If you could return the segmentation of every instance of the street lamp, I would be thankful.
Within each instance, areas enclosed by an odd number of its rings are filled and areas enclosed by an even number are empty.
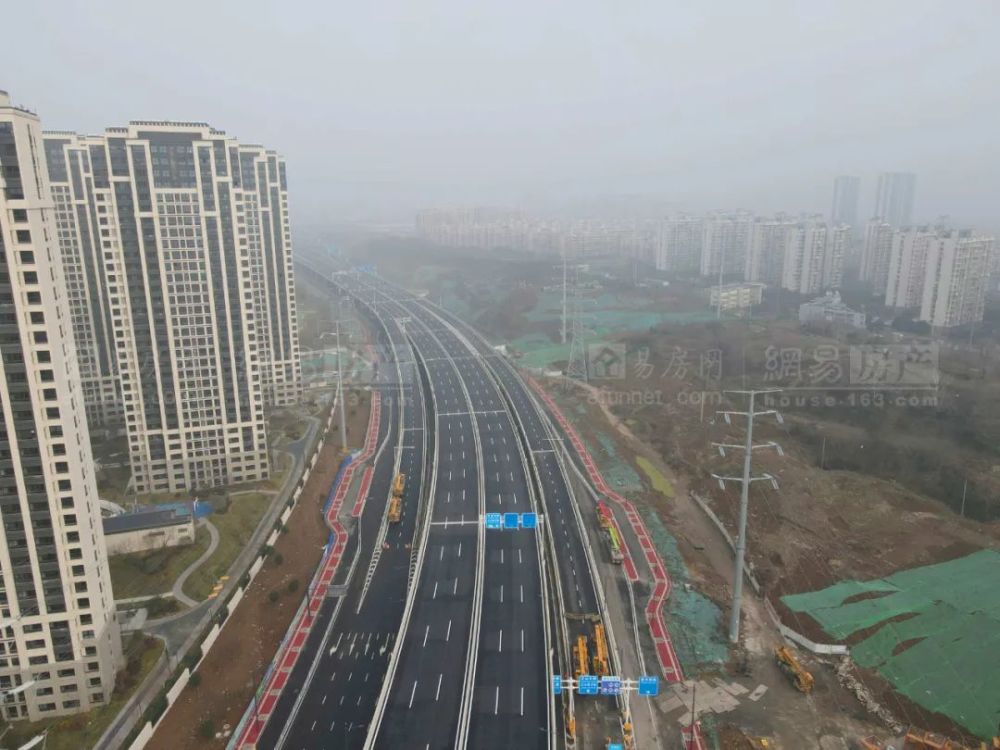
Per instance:
[[[336,331],[321,333],[320,340],[332,334],[336,336],[336,358],[337,380],[337,399],[340,404],[340,424],[341,442],[342,450],[347,451],[346,434],[346,405],[344,402],[342,377],[341,354],[340,325],[339,318],[336,322]]]

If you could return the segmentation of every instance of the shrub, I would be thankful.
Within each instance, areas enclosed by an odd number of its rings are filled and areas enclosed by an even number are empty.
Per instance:
[[[198,733],[201,738],[209,740],[215,737],[215,731],[214,724],[211,719],[207,719],[199,725]]]
[[[275,603],[279,600],[280,596],[280,591],[274,590],[269,593],[268,598],[269,602]]]
[[[292,593],[298,590],[299,586],[299,582],[297,579],[293,579],[288,582],[287,587],[288,592]]]
[[[193,672],[189,678],[189,685],[194,688],[198,688],[200,685],[202,680],[200,672]]]
[[[276,565],[281,565],[284,559],[282,553],[274,553],[273,558],[273,563]]]

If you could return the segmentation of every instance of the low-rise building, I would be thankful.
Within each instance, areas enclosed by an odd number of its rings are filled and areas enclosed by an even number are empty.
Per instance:
[[[194,514],[190,505],[181,503],[144,507],[133,512],[107,517],[102,520],[108,555],[124,554],[162,548],[192,544],[195,540]]]
[[[799,319],[801,324],[815,324],[832,325],[843,328],[865,329],[866,325],[866,317],[864,313],[852,309],[843,303],[838,292],[830,292],[799,306]]]
[[[761,303],[765,284],[753,282],[738,282],[727,284],[710,287],[709,300],[711,307],[724,310],[741,310]]]

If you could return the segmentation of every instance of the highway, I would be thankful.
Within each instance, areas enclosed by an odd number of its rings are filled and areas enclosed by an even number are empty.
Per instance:
[[[566,470],[560,437],[520,375],[475,330],[437,307],[369,274],[320,272],[313,266],[314,280],[351,297],[376,329],[383,353],[376,382],[384,407],[370,492],[342,565],[273,716],[262,735],[258,748],[510,748],[552,748],[560,746],[564,720],[548,687],[552,673],[570,674],[569,646],[577,635],[589,635],[603,596]],[[485,530],[485,513],[543,513],[540,530]],[[388,524],[384,515],[394,474],[401,471],[407,476],[401,523]]]
[[[345,593],[328,599],[288,682],[299,687],[286,689],[257,746],[264,748],[362,748],[402,618],[425,466],[424,401],[411,350],[398,325],[390,319],[383,328],[377,324],[379,348],[389,356],[380,363],[376,385],[383,400],[382,418],[371,486],[358,526],[352,532],[344,560],[353,563],[340,569],[334,583],[342,586],[349,575]],[[408,476],[400,523],[388,525],[385,514],[393,479],[398,471]]]

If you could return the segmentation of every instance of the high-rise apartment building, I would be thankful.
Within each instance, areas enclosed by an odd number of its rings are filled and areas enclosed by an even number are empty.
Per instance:
[[[911,173],[883,173],[878,178],[875,209],[873,218],[880,219],[896,228],[905,227],[911,225],[913,208],[915,197],[916,175]]]
[[[799,222],[794,229],[788,232],[784,255],[781,280],[781,287],[801,294],[814,294],[822,290],[838,288],[841,284],[843,260],[850,240],[850,226],[830,226],[818,219]]]
[[[853,228],[858,225],[858,211],[860,184],[860,178],[856,176],[839,176],[835,178],[831,219],[832,225],[847,225]]]
[[[660,223],[656,245],[655,266],[658,270],[676,273],[699,273],[703,238],[703,221],[701,217],[678,215],[669,217]]]
[[[134,480],[138,493],[172,491],[267,478],[268,467],[264,406],[285,404],[298,398],[300,373],[284,160],[259,146],[247,146],[202,123],[131,122],[128,127],[108,129],[104,136],[80,138],[60,132],[46,136],[48,157],[56,174],[69,182],[73,201],[87,201],[85,212],[77,204],[78,228],[85,213],[91,226],[90,238],[99,243],[100,267],[93,272],[104,274],[109,322],[98,321],[92,297],[72,296],[79,319],[88,316],[92,327],[110,326]],[[63,256],[78,259],[67,266],[87,269],[91,251],[78,230],[61,239]],[[100,358],[102,337],[80,337],[83,326],[74,326],[80,348],[94,343],[93,356]]]
[[[714,213],[706,216],[703,222],[703,233],[700,272],[701,276],[718,276],[722,267],[722,274],[744,274],[747,253],[749,249],[753,231],[754,217],[750,212],[741,212],[732,213]]]
[[[885,303],[887,307],[904,308],[918,308],[922,304],[929,253],[933,244],[937,242],[937,232],[929,227],[912,227],[905,230],[893,232],[891,236],[891,246],[885,290]]]
[[[100,139],[82,139],[71,133],[44,133],[44,146],[55,213],[55,226],[77,352],[78,365],[88,421],[91,428],[121,421],[122,415],[109,299],[102,250],[101,234],[109,220],[107,216],[98,216],[96,211],[95,184],[92,162],[101,163],[103,148]]]
[[[0,691],[5,691],[2,709],[4,718],[37,720],[90,709],[109,700],[121,660],[121,648],[106,553],[71,318],[57,243],[57,209],[51,197],[40,123],[34,114],[12,106],[8,95],[0,91],[0,464]]]
[[[893,225],[878,219],[867,222],[860,269],[860,279],[870,284],[875,295],[885,294],[888,278],[894,232]]]
[[[968,231],[947,230],[940,232],[928,251],[924,284],[920,310],[920,319],[939,329],[959,326],[982,321],[994,246],[994,238],[978,236]]]
[[[754,223],[750,246],[746,259],[744,278],[748,281],[760,282],[773,286],[781,286],[786,247],[791,233],[796,230],[799,222],[780,216],[773,219],[757,218]]]

